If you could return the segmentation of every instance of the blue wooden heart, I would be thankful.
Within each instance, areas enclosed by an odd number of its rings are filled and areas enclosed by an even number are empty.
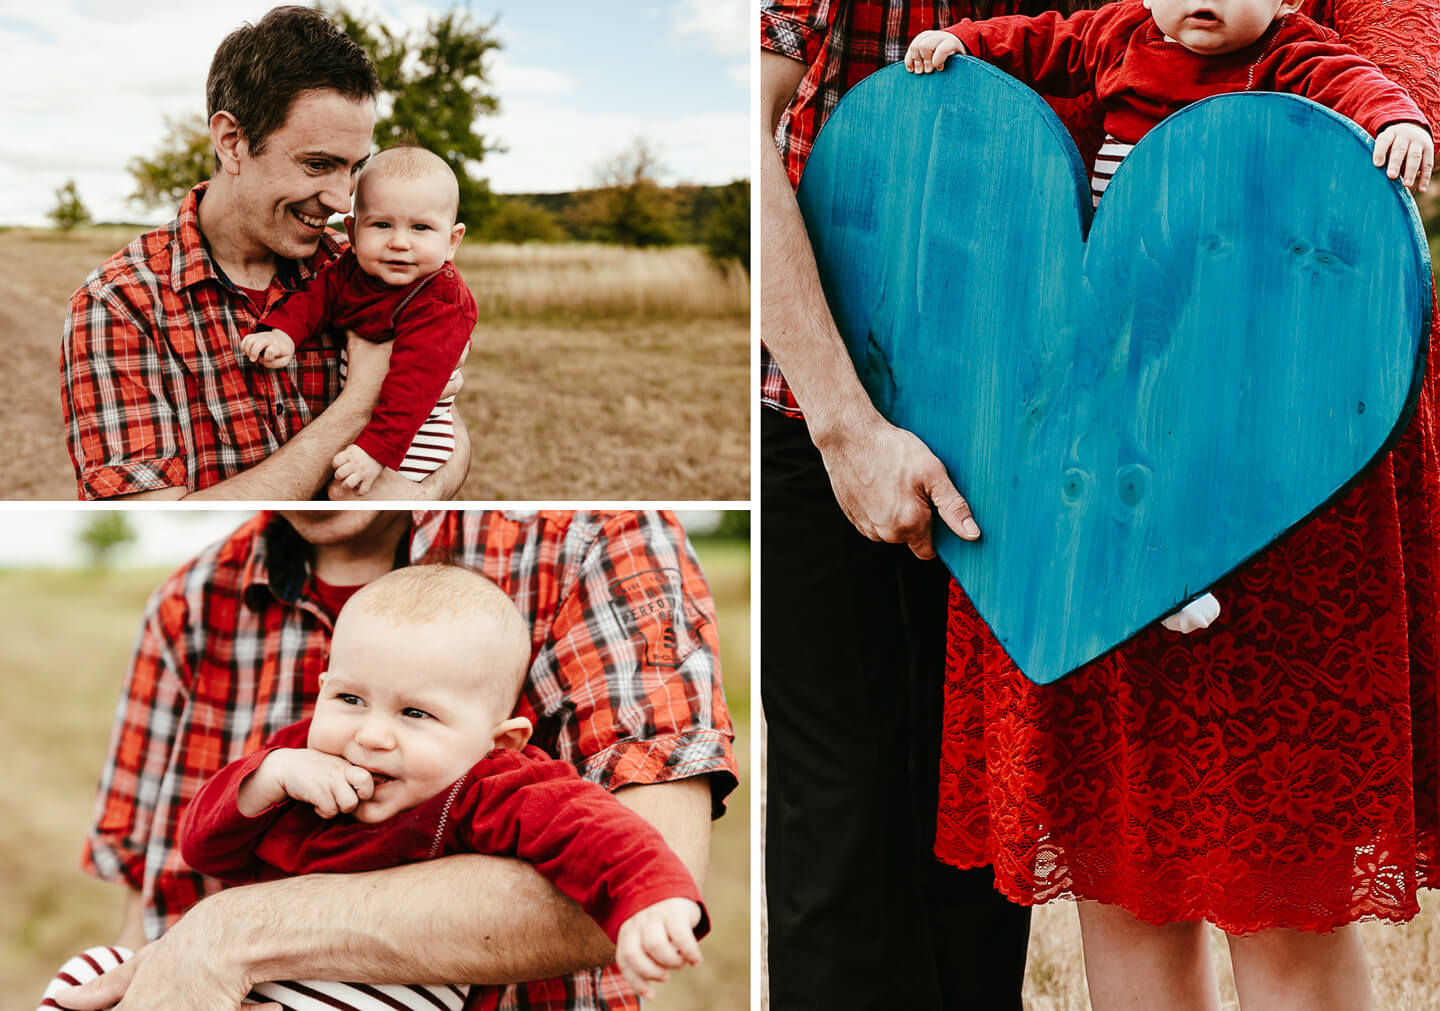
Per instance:
[[[1412,199],[1370,163],[1371,139],[1351,122],[1300,97],[1246,93],[1206,99],[1171,117],[1144,138],[1118,171],[1090,227],[1090,192],[1078,154],[1060,121],[1033,92],[983,62],[959,58],[938,75],[914,76],[897,66],[868,78],[847,95],[818,137],[798,193],[832,311],[869,393],[888,419],[920,436],[944,462],[985,534],[974,544],[941,530],[938,551],[1008,653],[1032,680],[1046,684],[1112,648],[1194,596],[1312,514],[1388,448],[1412,410],[1424,362],[1431,280],[1427,249]]]

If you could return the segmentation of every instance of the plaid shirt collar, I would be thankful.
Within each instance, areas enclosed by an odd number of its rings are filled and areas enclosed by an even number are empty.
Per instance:
[[[172,226],[170,288],[177,294],[190,287],[213,280],[231,291],[239,291],[215,261],[199,224],[199,207],[210,182],[204,181],[192,188],[182,203]],[[276,278],[285,291],[294,291],[318,272],[320,268],[342,252],[345,247],[327,230],[321,237],[316,253],[303,260],[276,259]]]
[[[302,593],[311,573],[311,548],[278,513],[270,512],[254,537],[240,574],[240,595],[246,607],[257,612],[274,600],[293,607],[302,604]],[[397,547],[395,565],[416,564],[425,558],[440,534],[444,523],[444,513],[434,510],[414,510],[409,529]]]

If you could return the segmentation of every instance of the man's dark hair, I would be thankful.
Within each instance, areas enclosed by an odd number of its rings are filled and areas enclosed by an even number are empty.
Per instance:
[[[258,23],[242,25],[223,40],[212,59],[207,82],[207,119],[222,110],[234,116],[252,154],[261,153],[270,134],[284,124],[296,95],[308,90],[332,89],[355,101],[374,98],[381,88],[374,68],[366,52],[322,12],[296,6],[272,8]]]

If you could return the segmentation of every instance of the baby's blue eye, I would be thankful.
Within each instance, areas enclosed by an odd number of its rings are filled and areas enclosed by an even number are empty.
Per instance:
[[[353,694],[343,693],[339,693],[335,696],[338,700],[347,705],[359,705],[363,704],[363,700],[359,697]]]
[[[400,711],[402,715],[408,718],[419,719],[433,719],[433,716],[427,712],[413,707],[408,707]]]
[[[416,230],[423,231],[429,230],[431,226],[424,224],[417,224],[413,226]]]

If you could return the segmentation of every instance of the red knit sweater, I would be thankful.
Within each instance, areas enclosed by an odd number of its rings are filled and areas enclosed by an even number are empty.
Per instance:
[[[1404,121],[1430,125],[1408,93],[1385,77],[1377,67],[1340,41],[1338,34],[1297,13],[1280,18],[1251,46],[1225,55],[1198,55],[1166,39],[1139,0],[1123,0],[1094,10],[1082,10],[1066,18],[1053,11],[1033,17],[1006,16],[980,22],[964,21],[948,29],[964,44],[968,52],[1047,94],[1075,96],[1093,89],[1104,107],[1106,132],[1118,140],[1133,143],[1166,116],[1199,99],[1228,92],[1273,91],[1302,95],[1347,116],[1373,135],[1388,124]]]
[[[708,932],[709,922],[692,876],[653,826],[597,785],[581,779],[573,767],[534,748],[493,750],[448,790],[381,823],[365,824],[343,815],[329,820],[320,818],[309,804],[290,801],[275,806],[250,819],[238,810],[238,787],[275,748],[304,748],[311,721],[305,720],[279,731],[263,749],[224,767],[204,784],[183,813],[178,831],[183,858],[192,868],[234,885],[318,872],[359,872],[463,852],[519,857],[531,863],[562,892],[577,901],[614,941],[622,923],[641,909],[667,898],[688,897],[703,907],[697,938]]]
[[[397,469],[415,436],[442,393],[475,326],[478,314],[474,299],[452,263],[447,263],[437,272],[403,287],[392,287],[367,275],[360,267],[353,251],[349,249],[262,319],[257,329],[282,329],[299,347],[326,328],[349,330],[372,342],[394,341],[389,368],[370,420],[355,443],[379,463]]]

